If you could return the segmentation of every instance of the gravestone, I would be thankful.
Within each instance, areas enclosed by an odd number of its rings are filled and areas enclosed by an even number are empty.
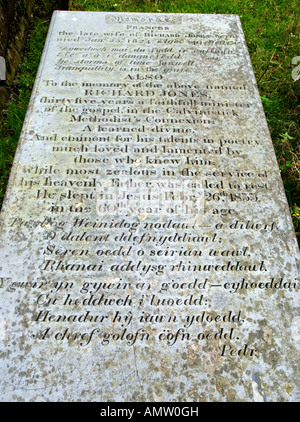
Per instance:
[[[299,401],[299,312],[298,273],[299,251],[280,175],[239,18],[233,15],[155,14],[85,12],[55,12],[53,17],[15,158],[1,216],[1,279],[0,348],[1,352],[0,395],[2,401],[194,402],[211,401]]]

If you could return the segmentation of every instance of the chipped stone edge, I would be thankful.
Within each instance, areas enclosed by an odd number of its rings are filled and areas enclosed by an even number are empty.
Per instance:
[[[14,185],[18,170],[18,164],[21,154],[23,145],[26,141],[26,137],[27,133],[26,130],[30,123],[30,117],[32,113],[33,109],[34,101],[37,96],[38,90],[43,72],[53,30],[58,11],[54,11],[52,16],[47,35],[43,51],[39,65],[31,95],[22,127],[20,135],[11,170],[4,198],[2,205],[0,217],[0,229],[1,231],[5,220],[5,215],[9,213],[8,198],[9,198]]]

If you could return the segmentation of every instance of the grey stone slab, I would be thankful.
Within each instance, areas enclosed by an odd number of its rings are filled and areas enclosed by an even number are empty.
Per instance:
[[[286,198],[239,18],[234,15],[148,14],[55,11],[19,143],[1,216],[0,396],[2,401],[142,401],[146,402],[259,401],[299,401],[299,252]]]

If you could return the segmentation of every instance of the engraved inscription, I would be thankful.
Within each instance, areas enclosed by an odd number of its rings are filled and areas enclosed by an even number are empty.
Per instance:
[[[83,394],[85,401],[154,401],[156,396],[165,401],[253,401],[253,382],[259,380],[269,401],[287,400],[277,383],[293,383],[294,391],[288,400],[292,400],[298,388],[294,378],[297,347],[290,332],[290,319],[295,317],[299,305],[297,264],[299,254],[277,164],[239,21],[234,15],[189,15],[56,12],[21,137],[2,214],[0,290],[2,298],[0,326],[0,348],[2,356],[0,389],[2,397],[12,401],[13,394],[25,400],[78,400]]]

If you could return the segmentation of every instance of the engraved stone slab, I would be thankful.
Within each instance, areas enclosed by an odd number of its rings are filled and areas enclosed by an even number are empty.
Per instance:
[[[283,187],[239,18],[233,15],[151,14],[85,12],[55,12],[19,143],[1,216],[0,329],[0,396],[2,401],[186,401],[299,401],[299,311],[298,274],[299,252]]]

